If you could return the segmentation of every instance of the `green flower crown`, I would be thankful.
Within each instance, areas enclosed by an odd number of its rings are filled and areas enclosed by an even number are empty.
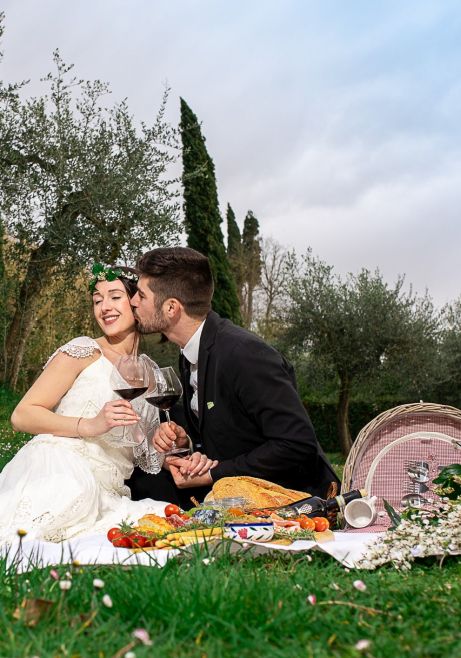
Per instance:
[[[137,281],[138,277],[132,272],[123,270],[117,267],[113,268],[110,266],[105,266],[101,263],[94,263],[92,270],[93,277],[91,279],[88,286],[89,291],[93,294],[96,290],[97,283],[101,281],[112,281],[121,277],[134,281]]]

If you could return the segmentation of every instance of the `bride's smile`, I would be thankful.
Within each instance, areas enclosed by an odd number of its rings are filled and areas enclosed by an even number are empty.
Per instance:
[[[105,334],[112,339],[118,338],[117,342],[124,339],[126,333],[133,331],[133,316],[129,298],[124,286],[120,280],[113,281],[102,281],[98,282],[93,296],[93,304],[95,319]]]

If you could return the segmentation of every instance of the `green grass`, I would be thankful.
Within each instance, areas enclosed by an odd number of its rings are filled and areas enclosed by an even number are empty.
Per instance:
[[[418,564],[411,573],[400,573],[388,568],[375,572],[348,572],[330,558],[314,552],[311,563],[303,556],[256,557],[221,555],[206,565],[201,554],[170,561],[163,569],[139,567],[125,569],[113,567],[86,568],[72,567],[72,589],[63,593],[46,569],[19,576],[12,571],[2,573],[3,586],[0,592],[0,627],[8,630],[0,635],[0,656],[109,657],[130,643],[132,630],[141,627],[149,630],[154,647],[136,646],[136,656],[213,658],[266,656],[270,658],[322,657],[428,657],[453,658],[461,656],[461,570],[459,561],[450,558],[441,570],[435,563]],[[13,611],[21,600],[37,597],[53,601],[51,611],[32,629],[22,620],[12,620]],[[354,645],[363,638],[372,641],[368,651],[359,652]],[[105,581],[103,590],[94,590],[91,582],[95,576]],[[109,593],[114,606],[109,609],[102,604],[102,593]],[[366,583],[366,591],[358,591],[352,584],[359,577]],[[316,594],[317,604],[311,605],[306,599],[309,594]],[[58,567],[62,578],[69,567]],[[92,612],[94,618],[86,628],[85,623]]]
[[[14,432],[10,423],[10,417],[20,397],[8,390],[0,386],[0,471],[8,463],[21,446],[25,444],[31,435],[19,432]]]
[[[61,591],[58,584],[50,575],[50,569],[34,570],[20,575],[0,561],[0,658],[20,658],[106,658],[125,655],[133,643],[132,633],[135,628],[147,628],[153,642],[152,646],[137,645],[132,648],[137,658],[218,658],[263,656],[269,658],[352,658],[360,656],[371,658],[458,658],[461,654],[461,562],[456,558],[447,559],[441,569],[434,559],[416,563],[411,572],[399,573],[389,566],[374,572],[348,571],[330,557],[320,553],[252,557],[248,554],[234,555],[223,552],[213,555],[198,553],[172,560],[162,569],[154,567],[94,567],[62,566],[57,568],[61,580],[71,571],[73,585],[69,591]],[[0,468],[28,438],[12,431],[7,420],[16,401],[11,396],[3,400],[4,412],[0,416]],[[24,616],[15,619],[14,614],[20,602],[38,598],[51,601],[49,612],[38,619],[36,626],[29,626]],[[372,643],[362,652],[355,648],[357,641],[365,639]],[[112,609],[102,605],[103,593],[109,594],[113,602]],[[103,590],[94,590],[93,578],[102,578],[105,584]],[[368,587],[359,592],[352,584],[359,577]],[[339,455],[328,455],[339,470],[342,460]],[[312,593],[318,598],[314,606],[306,600]],[[203,562],[204,556],[211,558],[208,564]]]

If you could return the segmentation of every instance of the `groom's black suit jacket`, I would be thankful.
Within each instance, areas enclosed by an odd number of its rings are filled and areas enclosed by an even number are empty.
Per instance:
[[[331,482],[340,483],[317,441],[313,427],[297,392],[293,368],[281,354],[257,336],[213,312],[209,312],[201,334],[198,365],[198,392],[199,412],[198,419],[189,406],[192,393],[189,381],[188,362],[180,355],[180,366],[184,391],[183,401],[188,431],[195,445],[210,457],[219,460],[219,465],[210,471],[214,481],[226,476],[249,475],[272,481],[286,487],[308,492],[324,497]]]

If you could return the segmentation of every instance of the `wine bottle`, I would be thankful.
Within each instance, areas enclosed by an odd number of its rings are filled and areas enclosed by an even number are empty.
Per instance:
[[[326,500],[316,496],[303,499],[282,507],[273,510],[279,515],[286,519],[299,517],[301,515],[305,515],[309,517],[323,516],[325,517],[332,513],[340,511],[352,500],[368,496],[368,493],[363,489],[351,491]]]

